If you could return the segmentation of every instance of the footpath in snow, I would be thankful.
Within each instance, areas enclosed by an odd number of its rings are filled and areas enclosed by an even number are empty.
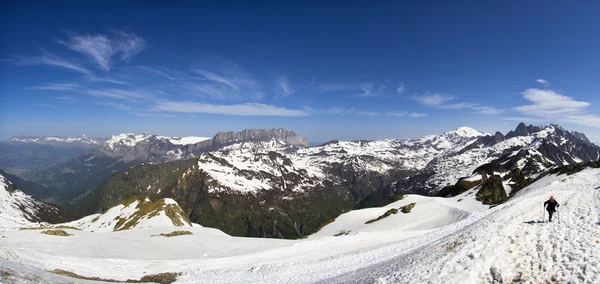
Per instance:
[[[600,169],[588,169],[580,173],[569,176],[564,175],[547,177],[525,189],[509,202],[496,208],[495,212],[455,233],[412,252],[326,281],[332,283],[352,282],[409,283],[499,283],[598,283],[600,276]],[[551,195],[555,195],[561,205],[558,214],[554,216],[552,224],[543,219],[543,203]]]

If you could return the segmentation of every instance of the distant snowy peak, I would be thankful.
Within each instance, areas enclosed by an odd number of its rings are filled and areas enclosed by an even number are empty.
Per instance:
[[[120,146],[133,147],[138,143],[156,135],[150,135],[146,133],[123,133],[125,134],[114,135],[106,142],[106,146],[111,149],[118,145]]]
[[[136,197],[109,209],[105,213],[90,215],[78,220],[63,224],[87,231],[102,232],[109,232],[143,228],[160,227],[192,227],[192,224],[186,214],[174,200],[170,198],[165,198],[152,201],[145,197]]]
[[[69,137],[47,136],[16,136],[7,141],[9,142],[16,143],[44,144],[54,145],[65,144],[86,144],[91,146],[100,145],[104,139],[91,137],[87,135],[82,135],[77,137]]]
[[[163,142],[168,142],[173,145],[181,146],[182,145],[187,145],[196,144],[206,140],[212,139],[208,137],[198,137],[194,136],[184,137],[175,137],[159,136],[146,133],[123,133],[125,134],[114,135],[106,142],[106,146],[111,149],[113,149],[117,146],[134,147],[140,142],[150,140],[155,140]]]
[[[446,132],[442,135],[449,136],[457,136],[471,138],[476,137],[487,136],[491,134],[483,132],[482,132],[467,126],[462,126],[452,131]]]

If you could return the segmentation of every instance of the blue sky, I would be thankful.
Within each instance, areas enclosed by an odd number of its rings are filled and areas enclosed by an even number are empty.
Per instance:
[[[594,141],[600,142],[600,54],[600,19],[597,15],[600,5],[597,1],[449,1],[276,1],[145,3],[134,1],[109,1],[47,2],[3,1],[0,14],[0,139],[17,135],[89,135],[104,136],[126,132],[145,132],[174,136],[211,136],[220,131],[281,127],[296,131],[310,140],[404,138],[439,133],[465,125],[487,132],[511,130],[521,121],[533,125],[560,124],[569,129],[583,131]]]

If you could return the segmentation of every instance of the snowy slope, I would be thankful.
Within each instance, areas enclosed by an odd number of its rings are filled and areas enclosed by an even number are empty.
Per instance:
[[[32,205],[35,201],[29,196],[18,190],[13,191],[8,187],[13,186],[4,176],[0,175],[0,230],[4,230],[10,228],[17,228],[33,224],[34,223],[28,220],[28,216],[34,214]]]
[[[189,137],[176,137],[168,138],[169,142],[170,142],[175,145],[186,145],[195,144],[206,140],[213,139],[209,137],[207,137],[187,136]]]
[[[24,227],[35,226],[46,223],[41,221],[47,218],[54,219],[51,215],[60,215],[59,208],[56,206],[47,204],[36,200],[19,190],[9,181],[2,175],[0,175],[0,231]]]
[[[213,229],[197,227],[189,228],[193,235],[170,238],[150,237],[160,232],[168,232],[167,227],[133,230],[105,234],[82,231],[71,231],[75,235],[67,238],[47,236],[31,231],[3,232],[6,237],[0,244],[0,266],[17,267],[22,264],[32,267],[31,273],[46,274],[41,268],[49,270],[58,268],[84,275],[120,280],[137,279],[146,274],[165,272],[183,272],[176,283],[316,283],[480,283],[505,282],[595,283],[600,276],[600,234],[598,230],[600,207],[600,169],[587,169],[569,176],[561,175],[547,176],[519,192],[514,199],[488,210],[470,200],[469,193],[452,198],[410,196],[387,207],[356,211],[345,214],[310,238],[295,241],[229,237]],[[538,223],[542,217],[542,204],[551,195],[556,195],[560,204],[560,223]],[[410,214],[399,213],[365,226],[365,221],[386,211],[390,207],[399,207],[409,202],[417,203]],[[329,235],[343,228],[352,229],[352,233],[335,236]]]
[[[82,230],[94,232],[109,232],[130,229],[134,229],[158,227],[192,227],[191,223],[185,214],[174,200],[169,198],[152,201],[146,198],[136,198],[124,204],[120,204],[111,208],[104,213],[91,215],[78,220],[67,223],[61,225],[71,226]]]

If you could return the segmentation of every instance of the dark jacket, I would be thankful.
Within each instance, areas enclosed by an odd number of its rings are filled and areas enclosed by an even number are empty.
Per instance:
[[[545,202],[544,201],[544,205],[547,211],[551,211],[554,212],[556,211],[556,207],[557,207],[561,206],[555,201],[549,200]]]

